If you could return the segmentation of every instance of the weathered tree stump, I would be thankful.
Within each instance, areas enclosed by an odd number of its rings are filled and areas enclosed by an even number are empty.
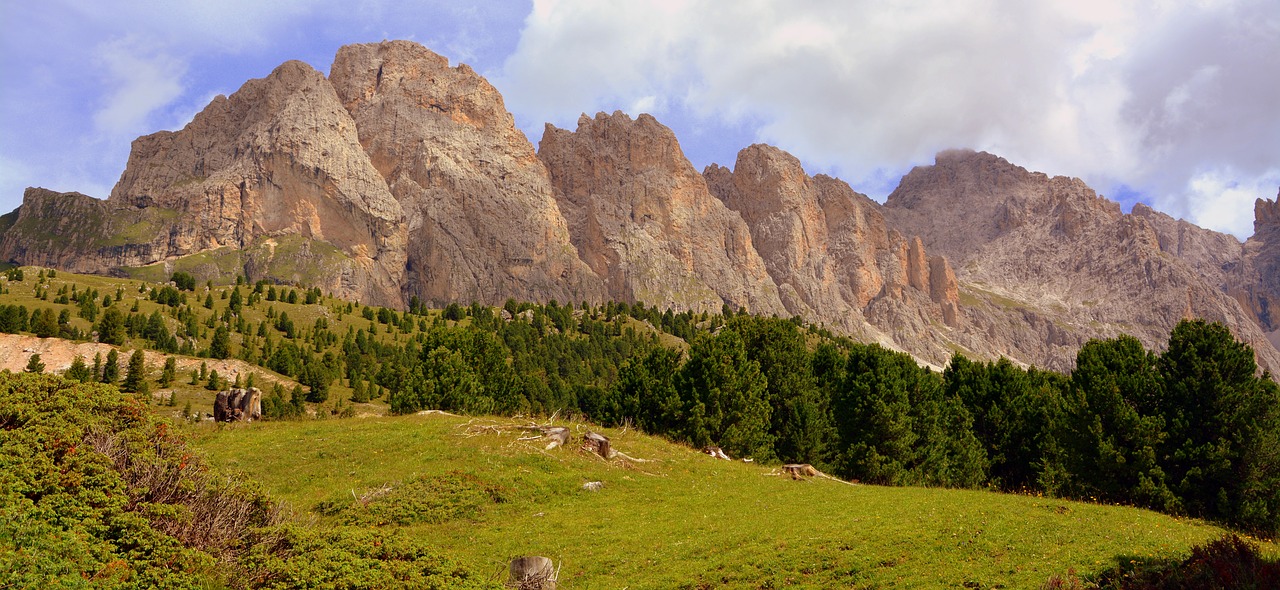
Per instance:
[[[560,446],[567,445],[570,437],[570,432],[568,428],[564,427],[551,427],[544,430],[544,436],[550,440],[546,448],[548,450]]]
[[[555,590],[557,582],[554,562],[549,558],[538,556],[527,556],[514,559],[509,564],[509,576],[506,586],[510,588],[516,588],[520,590]]]
[[[811,464],[787,464],[782,466],[782,471],[790,476],[794,479],[799,480],[804,478],[817,476],[819,473]]]
[[[608,438],[600,434],[594,432],[588,431],[584,438],[583,450],[594,452],[606,460],[612,458],[612,452],[610,442]]]
[[[246,389],[235,389],[219,392],[215,398],[214,409],[214,420],[220,422],[251,421],[262,417],[261,404],[261,391],[255,387]]]

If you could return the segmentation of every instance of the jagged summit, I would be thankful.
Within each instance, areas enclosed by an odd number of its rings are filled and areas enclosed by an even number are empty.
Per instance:
[[[887,199],[883,212],[889,223],[903,232],[922,236],[925,247],[949,258],[955,265],[962,292],[968,291],[974,304],[967,307],[976,326],[1011,348],[1007,354],[1053,368],[1070,369],[1079,346],[1087,339],[1130,333],[1152,348],[1159,345],[1177,322],[1185,317],[1201,317],[1226,324],[1258,350],[1260,365],[1280,368],[1280,355],[1261,329],[1256,317],[1235,293],[1254,281],[1238,272],[1247,263],[1240,244],[1234,238],[1179,221],[1142,206],[1125,215],[1118,204],[1100,196],[1079,179],[1030,172],[993,155],[977,152],[953,151],[940,154],[935,165],[914,168]]]
[[[475,71],[408,40],[343,46],[326,77],[308,64],[292,61],[212,102],[183,129],[150,134],[135,140],[126,169],[107,200],[29,188],[19,210],[0,218],[0,257],[14,263],[159,278],[181,269],[212,280],[235,276],[305,284],[370,304],[405,306],[410,301],[501,304],[507,299],[572,302],[614,299],[676,309],[719,311],[723,306],[782,316],[798,315],[855,336],[905,350],[939,367],[955,352],[1067,369],[1086,339],[1132,332],[1151,347],[1162,342],[1178,319],[1193,315],[1223,322],[1256,347],[1261,365],[1280,373],[1280,204],[1258,200],[1254,235],[1245,244],[1140,206],[1127,215],[1078,179],[1034,173],[989,153],[952,149],[907,174],[882,206],[837,179],[806,173],[796,157],[762,143],[741,150],[732,169],[711,164],[701,174],[691,166],[672,131],[650,115],[584,114],[571,132],[548,125],[537,150],[517,128],[497,89]]]
[[[686,159],[673,132],[648,114],[634,119],[620,112],[580,118],[575,132],[548,127],[540,143],[538,154],[550,173],[556,197],[569,223],[579,255],[606,281],[609,297],[696,310],[718,311],[723,304],[767,314],[786,313],[743,220],[710,195],[705,181]]]

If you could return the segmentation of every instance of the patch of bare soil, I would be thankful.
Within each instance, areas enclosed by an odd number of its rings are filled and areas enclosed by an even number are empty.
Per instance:
[[[122,373],[126,368],[129,356],[133,350],[99,343],[85,342],[80,343],[58,338],[38,338],[34,336],[11,334],[0,334],[0,369],[19,373],[25,369],[32,354],[39,354],[47,373],[62,373],[68,369],[77,355],[82,356],[87,365],[92,365],[95,354],[101,354],[104,359],[112,348],[118,351]],[[219,376],[233,383],[238,374],[243,380],[250,373],[256,373],[259,387],[269,383],[279,383],[291,386],[293,382],[279,376],[268,370],[237,359],[218,360],[171,355],[154,351],[143,351],[147,366],[153,378],[157,376],[169,356],[175,357],[179,381],[188,378],[192,370],[198,370],[202,362],[206,363],[209,370],[216,370]]]

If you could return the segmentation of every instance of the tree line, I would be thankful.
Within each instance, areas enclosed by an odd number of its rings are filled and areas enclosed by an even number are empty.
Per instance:
[[[985,488],[1123,503],[1223,521],[1247,529],[1273,534],[1280,529],[1280,389],[1268,374],[1259,375],[1252,350],[1219,324],[1185,320],[1172,331],[1166,351],[1157,354],[1129,336],[1086,343],[1071,375],[1018,366],[1006,359],[984,363],[956,353],[941,373],[919,366],[910,355],[848,340],[796,319],[758,317],[725,309],[721,314],[664,311],[641,304],[566,305],[508,302],[500,308],[454,304],[437,311],[418,303],[405,312],[326,299],[320,291],[239,282],[214,301],[214,291],[187,301],[194,282],[179,276],[173,285],[139,289],[162,308],[147,314],[116,304],[122,297],[64,286],[54,297],[78,304],[81,317],[92,317],[97,339],[116,344],[140,338],[159,350],[219,358],[237,357],[296,379],[302,387],[269,392],[263,408],[272,418],[304,417],[303,402],[328,402],[335,385],[346,384],[354,403],[385,398],[395,414],[437,409],[477,414],[576,413],[605,426],[626,424],[696,446],[717,445],[736,457],[810,464],[840,477],[878,484]],[[36,320],[66,327],[66,314],[0,305],[0,330],[28,330]],[[289,316],[294,304],[327,304],[335,323],[323,317],[302,325]],[[242,311],[265,306],[265,318],[252,322]],[[337,324],[347,315],[367,320],[363,327]]]

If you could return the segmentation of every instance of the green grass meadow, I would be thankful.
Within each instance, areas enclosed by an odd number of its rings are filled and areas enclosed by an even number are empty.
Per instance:
[[[978,491],[857,485],[819,478],[793,480],[766,466],[713,459],[696,451],[633,431],[603,429],[617,450],[641,461],[605,460],[578,447],[587,425],[568,424],[576,434],[569,447],[544,450],[545,441],[527,439],[520,420],[433,415],[200,427],[195,440],[217,466],[241,472],[263,483],[271,494],[289,504],[298,516],[326,524],[390,522],[472,568],[500,579],[509,558],[543,554],[559,563],[561,588],[1038,588],[1053,574],[1096,572],[1121,560],[1183,556],[1190,547],[1223,535],[1219,527],[1138,509]],[[600,491],[583,490],[583,483],[603,481]],[[1275,555],[1277,546],[1264,542],[1263,552]]]

